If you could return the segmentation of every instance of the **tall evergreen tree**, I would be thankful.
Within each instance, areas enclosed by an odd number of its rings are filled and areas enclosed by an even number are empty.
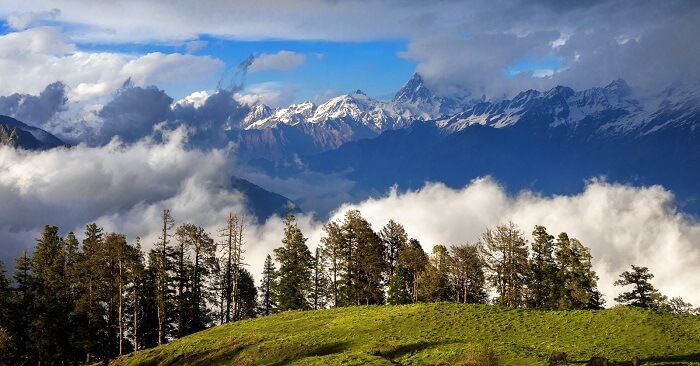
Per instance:
[[[348,256],[348,262],[347,266],[353,268],[349,271],[353,274],[352,281],[346,282],[346,295],[355,305],[384,304],[384,277],[387,270],[387,265],[385,259],[385,247],[379,236],[373,231],[369,222],[362,217],[359,211],[351,210],[346,213],[345,221],[343,227],[344,236],[346,243],[346,250],[355,254]]]
[[[240,268],[239,273],[236,277],[238,281],[238,285],[236,287],[238,293],[236,297],[238,303],[236,307],[237,311],[235,315],[236,320],[254,318],[257,314],[257,290],[255,286],[253,278],[249,271],[244,268]]]
[[[15,269],[13,275],[14,286],[13,290],[14,294],[11,299],[9,331],[13,338],[13,355],[9,364],[17,364],[21,365],[26,364],[36,363],[36,359],[33,356],[33,344],[31,336],[30,329],[35,312],[34,305],[34,277],[31,271],[32,258],[24,249],[22,256],[18,257],[15,263]]]
[[[171,286],[169,277],[171,248],[170,243],[171,231],[174,226],[174,220],[169,209],[164,209],[161,216],[162,222],[161,231],[161,235],[155,249],[156,255],[152,264],[155,268],[157,273],[156,290],[157,315],[158,319],[158,346],[166,342],[167,324]]]
[[[448,301],[451,297],[451,290],[449,280],[450,265],[451,259],[446,247],[442,245],[435,245],[425,269],[418,278],[418,297],[420,301],[434,302],[437,301]]]
[[[403,226],[391,220],[390,220],[386,226],[381,230],[379,234],[386,251],[387,276],[389,283],[394,276],[396,267],[397,267],[399,252],[408,245],[408,236]]]
[[[602,298],[597,289],[597,276],[593,270],[592,267],[590,250],[581,244],[577,239],[571,238],[565,233],[561,233],[557,240],[557,249],[556,256],[558,271],[557,276],[559,283],[558,309],[577,309],[598,308],[602,307]]]
[[[559,307],[559,288],[561,284],[558,277],[559,271],[554,256],[556,249],[554,237],[547,232],[545,227],[537,225],[533,231],[532,256],[530,260],[530,273],[528,287],[529,291],[528,298],[529,307],[552,309]]]
[[[259,310],[258,311],[260,315],[266,316],[276,312],[277,308],[277,296],[276,289],[277,287],[276,270],[274,263],[271,256],[267,254],[263,267],[262,276],[258,292],[259,292],[260,296]]]
[[[11,297],[10,282],[5,273],[4,263],[0,260],[0,365],[7,365],[11,364],[12,353],[14,344],[12,335],[10,331],[9,321],[10,319]]]
[[[396,270],[390,282],[387,292],[387,303],[391,305],[398,305],[407,304],[411,302],[411,296],[408,290],[408,287],[404,278],[404,274],[400,271]]]
[[[311,285],[311,290],[309,302],[313,310],[324,308],[327,304],[328,300],[329,280],[328,282],[325,266],[325,259],[320,248],[316,248],[313,263]]]
[[[340,284],[339,282],[343,273],[343,259],[345,258],[343,254],[343,249],[345,241],[343,237],[343,233],[340,225],[336,222],[328,222],[323,228],[326,234],[321,240],[323,255],[328,259],[329,263],[330,296],[332,304],[335,307],[339,306],[339,292]]]
[[[632,286],[631,290],[622,293],[614,299],[616,302],[632,306],[644,308],[655,308],[659,306],[663,303],[663,297],[657,289],[650,282],[654,277],[647,267],[631,265],[631,271],[625,271],[621,273],[618,280],[613,284],[616,286]]]
[[[85,362],[88,363],[102,357],[108,348],[108,344],[105,319],[106,319],[105,310],[102,301],[104,297],[102,285],[107,274],[105,263],[106,249],[104,245],[104,232],[96,223],[86,225],[82,247],[82,252],[78,258],[79,284],[79,293],[76,303],[76,316],[80,321],[81,325],[76,329],[79,333],[77,345],[85,355]]]
[[[399,257],[397,265],[397,269],[406,285],[407,291],[412,302],[414,303],[418,301],[419,288],[419,277],[425,269],[428,262],[428,257],[418,240],[414,239],[410,239],[407,247],[399,251]]]
[[[528,248],[522,233],[515,224],[511,223],[497,226],[494,230],[488,229],[482,238],[482,245],[485,261],[491,274],[490,278],[498,293],[498,302],[503,305],[514,307],[519,307],[524,305],[528,271]]]
[[[58,227],[46,225],[38,242],[32,260],[31,266],[34,277],[35,290],[33,307],[34,313],[31,329],[32,342],[34,346],[37,363],[57,364],[66,362],[69,351],[67,339],[65,333],[69,326],[70,307],[66,302],[68,298],[68,285],[65,281],[65,258],[61,240],[58,235]]]
[[[467,245],[452,246],[450,250],[451,252],[452,264],[450,269],[451,281],[454,291],[455,301],[463,303],[485,303],[488,299],[484,269],[485,265],[480,253],[478,245]]]
[[[281,311],[301,309],[308,309],[309,305],[307,300],[311,285],[311,273],[313,265],[313,258],[306,244],[307,238],[305,238],[296,223],[293,215],[289,215],[284,221],[284,237],[282,241],[282,246],[274,250],[275,258],[280,265],[277,276],[279,282],[277,290],[278,298],[278,309]]]

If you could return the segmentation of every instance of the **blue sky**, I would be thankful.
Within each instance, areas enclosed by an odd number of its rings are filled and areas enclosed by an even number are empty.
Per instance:
[[[389,97],[408,80],[415,70],[417,62],[400,57],[399,53],[406,50],[407,40],[397,40],[358,42],[302,41],[267,40],[262,41],[242,41],[203,36],[198,39],[204,46],[191,53],[195,55],[207,55],[224,61],[228,69],[210,79],[187,85],[159,85],[176,98],[184,96],[195,90],[206,90],[215,88],[220,78],[229,78],[239,63],[250,55],[270,54],[285,50],[306,55],[306,61],[299,67],[292,70],[272,70],[250,73],[246,76],[246,85],[273,82],[293,89],[296,101],[308,100],[328,92],[346,93],[359,89],[372,97],[381,98]],[[89,51],[104,51],[134,54],[186,52],[186,43],[172,45],[135,43],[131,44],[100,44],[78,43],[79,49]]]

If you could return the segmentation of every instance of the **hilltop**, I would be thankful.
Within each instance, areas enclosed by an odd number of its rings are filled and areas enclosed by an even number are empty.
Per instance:
[[[373,365],[477,365],[470,360],[496,355],[499,365],[545,365],[551,351],[562,350],[568,352],[570,363],[582,362],[594,355],[603,355],[612,360],[611,365],[627,365],[633,355],[638,354],[646,365],[700,365],[700,316],[676,315],[624,307],[595,311],[548,311],[513,309],[489,305],[468,305],[453,303],[427,303],[401,306],[364,306],[312,311],[295,311],[218,326],[174,341],[166,345],[124,356],[116,361],[116,365],[144,364],[149,365]]]

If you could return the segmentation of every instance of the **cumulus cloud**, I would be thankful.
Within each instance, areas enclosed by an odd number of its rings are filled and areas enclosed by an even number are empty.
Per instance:
[[[0,96],[0,114],[10,116],[28,124],[41,127],[54,117],[57,113],[65,109],[67,100],[65,86],[62,82],[56,82],[49,85],[38,95],[20,94],[16,93],[8,96]]]
[[[227,189],[233,171],[224,150],[213,149],[206,152],[185,149],[187,134],[183,127],[164,134],[162,143],[147,137],[133,144],[127,144],[116,140],[102,147],[89,147],[81,145],[68,149],[55,149],[39,153],[12,149],[7,147],[0,148],[0,199],[4,203],[0,214],[0,235],[4,240],[1,256],[5,261],[20,252],[19,248],[32,246],[38,231],[45,224],[56,224],[65,232],[71,230],[82,233],[84,223],[96,221],[107,229],[127,233],[132,240],[139,234],[148,243],[154,240],[158,213],[164,208],[170,208],[176,218],[206,225],[210,231],[215,232],[215,226],[230,212],[245,212],[245,198],[236,192]]]
[[[235,98],[241,103],[251,106],[260,103],[267,105],[274,108],[287,106],[294,101],[294,89],[288,86],[275,82],[267,82],[263,83],[259,83],[247,86],[245,89],[235,94]]]
[[[248,69],[251,72],[257,72],[269,70],[281,70],[283,71],[295,69],[303,65],[306,60],[306,55],[291,51],[283,50],[273,54],[263,53],[256,57]]]
[[[167,54],[156,52],[140,55],[136,55],[107,52],[92,52],[80,51],[74,43],[56,28],[48,27],[39,27],[0,36],[0,78],[4,81],[0,86],[0,94],[24,93],[37,94],[46,86],[58,80],[64,83],[68,88],[68,96],[71,101],[83,101],[107,96],[119,88],[124,81],[130,78],[138,85],[160,84],[174,82],[192,81],[209,77],[223,67],[223,61],[207,56],[197,56],[177,53]]]

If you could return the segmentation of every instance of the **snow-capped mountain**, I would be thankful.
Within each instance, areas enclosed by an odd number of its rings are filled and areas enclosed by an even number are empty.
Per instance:
[[[606,138],[630,134],[637,136],[674,126],[696,124],[700,118],[700,86],[696,83],[678,84],[658,92],[651,92],[631,87],[622,79],[615,80],[606,86],[577,91],[565,86],[558,86],[546,91],[529,90],[518,93],[511,99],[487,100],[472,100],[439,96],[433,93],[419,74],[415,74],[399,91],[391,101],[374,100],[360,91],[333,98],[319,105],[308,101],[273,110],[261,104],[253,106],[241,125],[243,129],[231,134],[238,141],[242,154],[251,157],[275,160],[296,154],[307,155],[335,149],[348,142],[375,137],[387,131],[402,129],[417,123],[428,123],[437,127],[444,134],[452,134],[476,125],[500,129],[514,127],[581,138]]]
[[[241,125],[244,130],[231,133],[238,141],[244,154],[270,158],[285,156],[291,151],[309,153],[318,152],[336,148],[344,143],[362,138],[374,137],[386,131],[404,128],[414,122],[431,120],[455,113],[464,109],[463,105],[455,99],[440,97],[433,94],[418,73],[414,75],[399,91],[392,101],[384,101],[371,98],[360,90],[333,98],[319,105],[309,101],[273,110],[262,104],[253,105]],[[292,145],[297,143],[304,145],[296,149]]]
[[[646,134],[664,126],[697,122],[700,110],[700,101],[696,86],[686,85],[669,88],[659,93],[651,93],[631,88],[624,80],[618,79],[606,86],[577,91],[560,85],[545,92],[529,90],[517,94],[514,98],[500,101],[486,101],[472,105],[462,112],[435,121],[436,125],[451,133],[459,131],[476,124],[497,128],[509,127],[523,122],[538,128],[565,128],[576,134],[582,131],[595,135]]]

